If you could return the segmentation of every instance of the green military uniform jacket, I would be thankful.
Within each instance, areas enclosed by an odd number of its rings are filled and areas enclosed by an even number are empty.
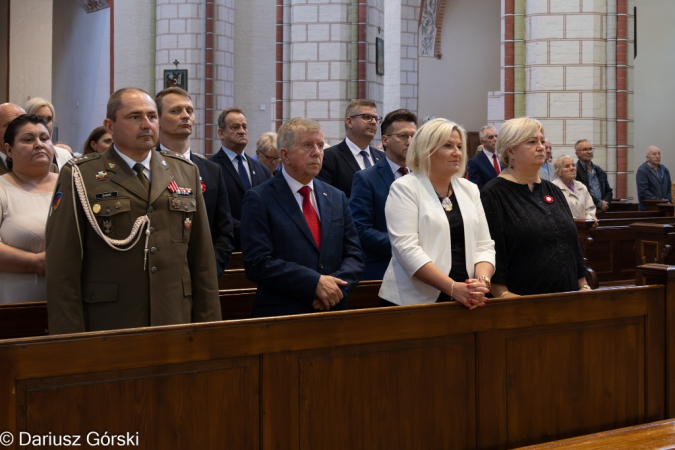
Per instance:
[[[54,334],[221,320],[214,252],[197,168],[189,161],[170,151],[151,151],[151,186],[149,195],[134,172],[112,147],[103,154],[90,154],[70,161],[62,170],[57,183],[46,230],[46,274],[49,333]],[[73,166],[79,167],[96,222],[107,237],[122,240],[129,235],[135,220],[147,213],[150,219],[147,262],[144,270],[145,232],[134,247],[127,251],[115,251],[99,236],[86,218],[78,197],[73,200]]]

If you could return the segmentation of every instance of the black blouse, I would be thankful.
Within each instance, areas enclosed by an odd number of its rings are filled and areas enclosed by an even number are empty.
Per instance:
[[[578,291],[578,279],[584,277],[587,273],[577,236],[577,229],[562,190],[547,180],[535,184],[532,192],[528,186],[497,177],[485,185],[481,191],[481,197],[492,239],[495,241],[496,259],[496,270],[492,278],[493,283],[506,285],[509,290],[515,294],[526,295],[573,291]]]
[[[464,223],[458,202],[453,191],[450,197],[453,207],[451,211],[445,211],[450,227],[450,234],[452,261],[452,268],[449,277],[456,282],[463,282],[469,277],[466,268],[465,243]],[[441,292],[436,302],[451,301],[450,297],[446,293]],[[441,198],[438,200],[442,202]]]

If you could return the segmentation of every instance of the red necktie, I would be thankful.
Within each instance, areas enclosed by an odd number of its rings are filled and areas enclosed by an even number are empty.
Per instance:
[[[315,210],[311,203],[310,199],[311,189],[307,186],[303,186],[298,192],[302,195],[303,199],[302,207],[303,213],[318,248],[320,251],[321,237],[321,226]]]
[[[493,165],[497,175],[501,174],[500,173],[500,167],[495,153],[493,153]]]
[[[407,175],[409,173],[409,169],[405,166],[401,166],[398,170],[399,174],[400,172],[402,176]]]

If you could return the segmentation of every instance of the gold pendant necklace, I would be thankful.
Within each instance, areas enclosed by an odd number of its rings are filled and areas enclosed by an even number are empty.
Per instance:
[[[452,211],[453,209],[453,204],[450,198],[451,192],[451,184],[449,184],[446,196],[442,197],[436,192],[438,198],[441,202],[442,208],[446,211]]]

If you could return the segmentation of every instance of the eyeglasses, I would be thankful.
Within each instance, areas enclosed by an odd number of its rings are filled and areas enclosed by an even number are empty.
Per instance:
[[[595,150],[595,148],[593,147],[588,147],[590,148],[584,148],[576,150],[579,152],[591,152]]]
[[[386,134],[383,136],[394,136],[400,140],[400,141],[405,142],[414,137],[414,133],[410,134],[406,133],[399,133],[397,134]]]
[[[349,117],[353,118],[359,116],[364,120],[367,122],[372,122],[370,121],[374,120],[378,123],[381,123],[383,119],[381,116],[372,115],[367,113],[362,113],[364,114],[356,114]]]
[[[266,160],[268,160],[273,163],[277,163],[280,159],[280,157],[270,157],[266,155],[262,152],[258,150],[258,152],[259,156],[263,156]]]

